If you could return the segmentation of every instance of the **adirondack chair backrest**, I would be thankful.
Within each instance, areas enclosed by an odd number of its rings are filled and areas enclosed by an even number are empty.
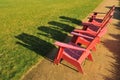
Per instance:
[[[115,7],[115,5],[113,5],[109,11],[107,13],[103,19],[103,21],[107,19],[111,14],[113,11],[114,13]]]
[[[107,21],[104,21],[101,25],[100,29],[97,30],[99,31],[97,31],[99,35],[100,32],[105,30],[107,26],[107,25],[113,16],[113,11],[110,16],[105,20]],[[102,36],[102,35],[101,34],[101,36]]]
[[[111,14],[108,19],[104,22],[105,23],[101,25],[102,27],[97,34],[94,40],[90,43],[88,48],[92,48],[90,47],[96,45],[96,41],[104,35],[107,31],[107,25],[110,20],[111,19],[113,15]],[[92,45],[91,46],[91,44],[92,44]]]
[[[106,20],[109,16],[115,9],[115,5],[114,4],[106,14],[102,20],[102,22]],[[92,22],[96,17],[98,13],[96,11],[91,17],[89,20],[89,22]]]
[[[109,14],[108,19],[107,17],[105,21],[102,21],[101,25],[99,27],[95,32],[98,33],[102,30],[102,28],[106,26],[109,22],[113,16],[114,12],[113,10],[110,15]],[[89,29],[90,28],[86,29],[89,30]],[[93,28],[94,28],[94,27],[93,26]],[[97,34],[96,33],[96,35],[97,35]]]
[[[105,24],[109,24],[108,23],[111,19],[114,13],[114,11],[115,7],[113,6],[112,8],[107,15],[107,16],[101,23],[96,25],[96,23],[92,22],[91,23],[96,26],[91,26],[86,29],[86,30],[90,30],[94,31],[98,33],[104,26]],[[98,26],[98,27],[97,28],[97,26]]]

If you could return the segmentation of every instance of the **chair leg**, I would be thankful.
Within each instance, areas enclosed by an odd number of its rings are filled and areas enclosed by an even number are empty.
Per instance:
[[[61,59],[56,59],[53,61],[55,62],[53,63],[58,65],[59,62],[60,64]]]
[[[71,40],[71,42],[76,43],[76,41],[78,37],[79,36],[76,36],[74,35]]]
[[[90,54],[89,53],[88,58],[90,61],[93,61],[92,55]]]
[[[56,64],[60,63],[62,56],[63,48],[61,48],[63,47],[59,48],[58,53],[54,60],[55,65]]]
[[[79,66],[77,66],[78,71],[82,73],[83,74],[84,74],[83,70],[80,64]]]
[[[97,43],[99,44],[100,43],[100,39],[98,39]]]
[[[92,50],[95,51],[96,51],[96,47],[93,47]]]

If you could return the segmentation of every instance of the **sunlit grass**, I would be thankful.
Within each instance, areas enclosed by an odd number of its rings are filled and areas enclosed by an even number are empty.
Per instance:
[[[42,60],[45,55],[54,47],[53,42],[56,40],[63,41],[67,35],[67,33],[68,33],[74,29],[76,25],[78,25],[81,19],[82,19],[90,13],[102,0],[53,0],[0,0],[0,80],[17,80],[33,65],[39,60]]]

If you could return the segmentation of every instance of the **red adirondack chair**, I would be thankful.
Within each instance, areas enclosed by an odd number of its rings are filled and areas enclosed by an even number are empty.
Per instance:
[[[83,70],[81,65],[83,61],[87,58],[92,61],[93,61],[93,60],[90,50],[91,49],[96,45],[98,41],[100,36],[101,36],[102,33],[101,33],[97,35],[86,48],[82,48],[79,46],[71,42],[67,44],[66,43],[56,42],[55,41],[55,45],[59,46],[59,49],[57,55],[54,60],[55,65],[56,64],[60,63],[61,59],[65,60],[77,68],[79,72],[83,73]]]
[[[88,33],[81,33],[71,32],[72,35],[77,36],[73,38],[77,38],[75,39],[77,40],[74,39],[74,43],[77,44],[81,44],[87,46],[92,42],[97,35],[95,36],[90,35],[88,31]],[[105,27],[97,34],[102,34],[100,35],[99,35],[98,40],[95,42],[99,43],[100,42],[100,38],[107,32],[107,27]],[[96,51],[96,47],[95,45],[92,49],[91,47],[91,50]],[[86,32],[87,32],[87,31],[86,30]]]
[[[99,23],[100,23],[108,18],[111,13],[115,10],[115,6],[114,4],[106,14],[103,19],[97,18],[96,19],[97,15],[97,14],[101,14],[98,12],[94,12],[94,13],[91,17],[90,19],[93,19],[88,21],[90,22],[95,21]]]
[[[115,6],[114,4],[111,8],[106,14],[103,19],[95,18],[98,16],[96,15],[100,13],[95,12],[91,17],[87,23],[82,23],[83,27],[83,30],[86,30],[88,28],[86,27],[92,26],[100,26],[105,20],[106,22],[106,20],[110,15],[114,13],[115,7]],[[95,25],[93,25],[93,24],[94,24]]]

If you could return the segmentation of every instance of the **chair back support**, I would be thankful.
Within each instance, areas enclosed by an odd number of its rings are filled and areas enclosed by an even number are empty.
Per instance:
[[[103,24],[102,22],[100,29],[96,32],[98,32],[102,33],[97,36],[101,37],[106,33],[107,29],[107,25],[113,16],[113,12],[106,20],[106,22],[105,20]]]
[[[102,20],[103,21],[105,21],[109,16],[113,11],[114,13],[115,7],[115,5],[113,5],[108,12],[107,12]],[[91,22],[96,19],[96,17],[98,13],[96,12],[94,12],[94,13],[89,20],[89,22]]]
[[[103,19],[103,21],[107,19],[111,14],[112,13],[113,13],[115,9],[115,5],[113,5],[109,11],[107,13]]]

